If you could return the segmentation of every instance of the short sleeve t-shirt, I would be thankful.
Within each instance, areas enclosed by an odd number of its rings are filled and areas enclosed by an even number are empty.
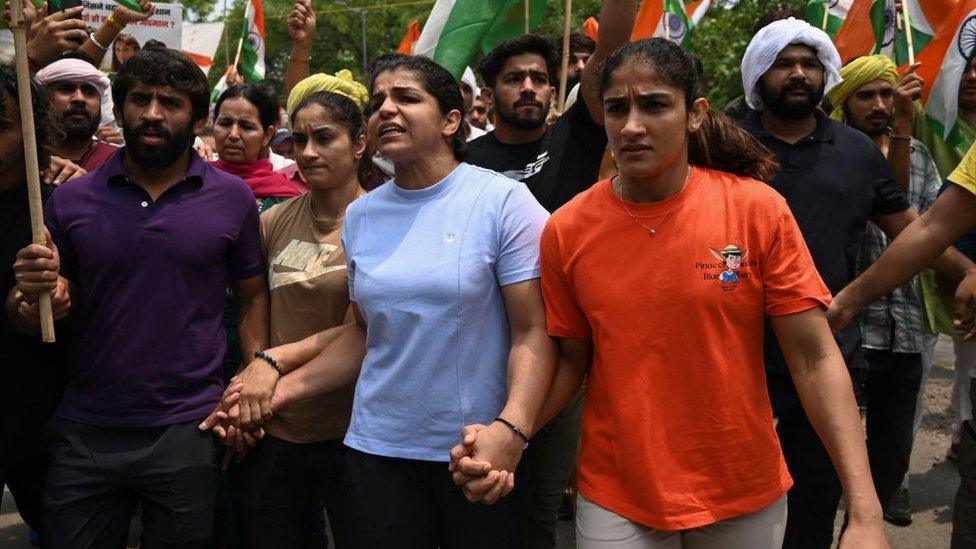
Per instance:
[[[976,145],[973,145],[967,152],[961,161],[948,177],[950,182],[959,186],[971,193],[976,194]]]
[[[60,253],[61,275],[79,285],[79,305],[72,323],[73,335],[69,357],[70,377],[56,416],[69,421],[103,427],[154,427],[199,420],[207,416],[218,402],[223,389],[222,362],[227,345],[222,323],[228,283],[261,275],[266,267],[260,248],[260,224],[253,194],[241,179],[211,167],[192,153],[185,177],[154,200],[126,174],[123,167],[124,147],[98,170],[64,184],[55,191],[45,207],[45,222]]]
[[[562,338],[591,338],[595,347],[583,411],[578,491],[589,500],[640,524],[665,531],[693,528],[765,508],[783,495],[792,483],[779,446],[765,384],[763,346],[765,318],[827,307],[831,298],[815,267],[795,221],[783,198],[762,182],[697,167],[683,191],[659,203],[624,205],[605,179],[554,213],[542,236],[542,282],[550,336]],[[656,229],[653,237],[631,216]]]
[[[525,183],[535,197],[548,211],[553,212],[580,192],[588,188],[597,181],[600,167],[607,140],[604,128],[593,121],[584,101],[578,101],[549,127],[543,138],[532,143],[513,145],[501,143],[493,131],[469,143],[468,163],[499,172],[507,177]]]
[[[314,215],[311,195],[306,193],[273,207],[261,216],[262,243],[268,262],[268,276],[271,294],[270,343],[272,347],[298,341],[316,333],[342,324],[349,306],[349,297],[346,273],[346,257],[341,242],[341,222],[322,220]],[[275,412],[267,427],[272,435],[295,443],[308,443],[342,438],[348,426],[354,390],[352,386],[295,403]]]
[[[351,423],[345,441],[348,446],[367,453],[389,457],[446,462],[465,424],[492,422],[507,401],[508,356],[510,349],[509,327],[502,292],[504,286],[539,277],[539,238],[548,215],[523,185],[490,171],[462,163],[445,179],[423,190],[404,190],[392,180],[352,203],[347,211],[343,242],[348,257],[350,294],[367,322],[367,352],[357,384]]]

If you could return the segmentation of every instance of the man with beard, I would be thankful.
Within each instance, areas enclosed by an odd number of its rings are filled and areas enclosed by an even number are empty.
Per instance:
[[[0,385],[0,498],[5,485],[10,489],[22,518],[34,531],[41,531],[41,505],[44,482],[48,467],[47,451],[42,436],[43,428],[57,405],[63,385],[67,335],[64,325],[59,324],[56,344],[41,344],[38,326],[25,322],[18,312],[20,300],[15,281],[13,267],[17,252],[31,242],[31,233],[23,136],[14,68],[3,64],[0,68],[0,292],[5,302],[0,314],[0,346],[6,350],[11,367],[5,367]],[[39,168],[44,171],[49,162],[51,142],[55,139],[55,125],[44,90],[32,81],[32,95]],[[62,295],[53,301],[59,319],[66,305]],[[42,196],[46,199],[55,187],[41,185]]]
[[[743,85],[750,111],[741,123],[777,156],[781,169],[771,185],[785,197],[796,219],[819,272],[834,295],[855,277],[857,255],[869,220],[891,238],[918,217],[894,182],[884,156],[866,135],[834,121],[817,108],[825,92],[839,83],[840,57],[827,34],[801,21],[792,18],[773,22],[759,31],[751,41],[741,62]],[[841,485],[827,453],[802,410],[783,355],[770,331],[766,339],[766,373],[773,410],[778,419],[777,431],[794,484],[788,495],[789,512],[784,547],[830,547],[834,518],[841,494]],[[973,264],[951,248],[934,265],[942,274],[959,281]],[[856,325],[837,333],[838,343],[850,365],[859,346],[859,335]],[[889,494],[879,494],[883,507]]]
[[[607,139],[603,126],[603,107],[599,95],[599,64],[628,40],[633,26],[635,8],[633,0],[607,0],[602,4],[600,36],[593,55],[588,59],[581,77],[580,99],[549,127],[545,122],[556,95],[558,56],[554,44],[546,37],[526,35],[500,44],[482,60],[479,67],[484,83],[480,95],[497,116],[494,131],[469,143],[468,163],[496,171],[526,184],[538,201],[551,213],[596,182]],[[535,434],[527,452],[530,498],[530,515],[526,531],[526,546],[541,549],[555,546],[558,511],[576,461],[582,400],[582,392],[564,411]]]
[[[867,435],[868,453],[875,486],[889,501],[883,512],[885,520],[902,527],[912,523],[907,474],[914,435],[921,418],[925,380],[930,369],[937,336],[929,331],[918,278],[865,307],[860,323],[864,356],[864,397],[867,410]],[[896,180],[916,211],[923,212],[936,201],[942,182],[932,157],[922,143],[911,138],[915,102],[921,96],[924,82],[911,70],[899,81],[895,64],[887,55],[858,57],[840,70],[842,82],[827,94],[834,108],[829,117],[864,132],[888,159]],[[887,248],[889,240],[873,223],[869,223],[858,257],[858,272],[866,270]]]
[[[191,151],[192,136],[208,123],[209,91],[204,73],[180,51],[146,47],[127,62],[114,81],[113,92],[116,116],[121,122],[127,146],[97,171],[58,187],[47,204],[44,217],[52,239],[48,246],[32,245],[20,250],[14,269],[25,315],[37,314],[29,306],[42,291],[69,293],[74,334],[69,360],[69,379],[62,401],[48,427],[52,463],[44,493],[45,546],[55,547],[124,547],[130,516],[142,504],[142,546],[211,547],[214,530],[214,504],[217,485],[217,444],[210,434],[201,433],[196,426],[217,405],[223,389],[221,367],[226,341],[221,324],[226,288],[230,282],[239,303],[241,349],[248,357],[268,345],[268,294],[260,245],[258,211],[252,194],[242,180],[213,168]]]
[[[577,32],[571,34],[569,47],[570,51],[567,82],[567,90],[570,90],[579,85],[582,79],[583,72],[590,57],[594,54],[596,47],[596,42],[591,38],[585,34]],[[558,53],[561,59],[562,54],[561,47]]]
[[[100,125],[101,113],[101,97],[110,85],[108,77],[85,60],[74,58],[63,58],[39,70],[36,76],[38,82],[46,87],[51,98],[53,114],[65,133],[64,138],[54,144],[53,153],[79,165],[87,171],[93,171],[100,167],[120,149],[116,146],[93,138]]]

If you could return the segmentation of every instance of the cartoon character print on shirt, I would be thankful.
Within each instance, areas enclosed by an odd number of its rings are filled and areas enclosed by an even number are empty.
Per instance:
[[[346,264],[327,266],[326,263],[331,255],[339,248],[335,245],[326,243],[315,243],[294,239],[280,251],[271,263],[269,270],[269,280],[271,289],[290,284],[307,281],[330,272],[346,269]]]
[[[721,269],[721,273],[716,274],[707,272],[703,275],[705,280],[718,280],[723,290],[731,291],[736,289],[741,279],[750,277],[749,273],[739,273],[743,266],[752,266],[754,262],[744,262],[749,250],[743,250],[734,244],[729,244],[720,250],[708,246],[709,253],[720,263],[705,263],[701,262],[696,265],[699,269]]]

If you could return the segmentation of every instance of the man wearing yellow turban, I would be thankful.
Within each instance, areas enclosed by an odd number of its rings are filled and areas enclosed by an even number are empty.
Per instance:
[[[884,518],[894,524],[907,527],[912,521],[907,474],[913,439],[921,415],[924,381],[931,366],[936,335],[929,331],[925,308],[919,294],[920,279],[916,278],[867,306],[860,321],[865,362],[867,367],[865,390],[867,398],[869,460],[879,497],[884,506]],[[913,103],[921,96],[923,81],[910,70],[899,80],[895,63],[884,54],[857,58],[841,69],[842,82],[827,94],[834,107],[829,117],[858,129],[872,139],[886,157],[896,180],[914,208],[921,213],[936,200],[942,181],[927,147],[911,137],[914,114]],[[874,225],[869,223],[858,256],[858,271],[863,272],[882,254],[889,244],[887,236]]]

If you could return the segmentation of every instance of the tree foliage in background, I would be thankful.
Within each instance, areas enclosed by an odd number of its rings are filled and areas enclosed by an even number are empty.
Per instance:
[[[379,55],[396,49],[410,21],[417,18],[423,25],[434,1],[412,0],[319,0],[313,2],[317,15],[317,30],[311,65],[312,72],[334,73],[343,68],[349,69],[360,79],[364,78],[361,25],[361,13],[365,13],[367,58],[370,63]],[[742,94],[739,64],[743,53],[752,35],[755,22],[762,13],[772,9],[801,9],[805,0],[743,0],[731,8],[713,7],[690,39],[689,46],[704,62],[706,91],[713,105],[721,110],[728,101]],[[291,46],[287,30],[287,17],[293,5],[290,0],[264,0],[267,40],[267,83],[280,89]],[[245,2],[236,0],[226,17],[225,40],[221,41],[215,56],[216,63],[209,74],[211,85],[215,84],[226,68],[225,57],[232,62],[240,38]],[[534,31],[558,39],[562,36],[564,0],[548,0],[546,13],[542,24]],[[573,0],[573,30],[580,30],[586,17],[598,16],[602,2],[598,0]],[[192,0],[184,6],[213,7],[217,0]]]

